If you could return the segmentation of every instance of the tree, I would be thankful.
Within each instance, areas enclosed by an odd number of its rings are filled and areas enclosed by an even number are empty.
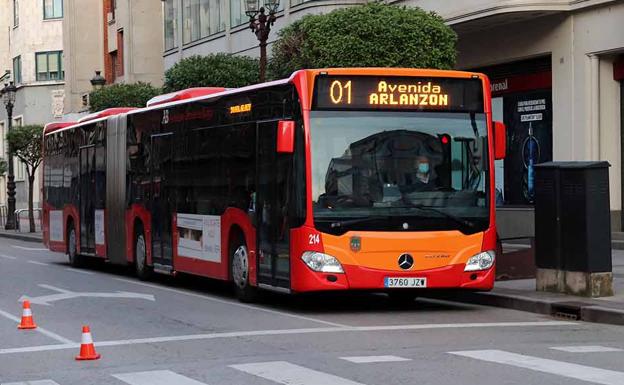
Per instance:
[[[42,147],[43,127],[39,125],[27,125],[25,126],[15,127],[6,135],[9,151],[11,154],[19,159],[26,165],[26,169],[28,176],[28,203],[30,232],[35,232],[35,226],[33,208],[33,192],[34,188],[35,172],[42,160]]]
[[[258,83],[259,79],[259,63],[257,59],[245,56],[235,56],[223,53],[218,53],[205,56],[200,56],[196,55],[183,59],[174,65],[165,72],[164,91],[171,92],[193,87],[215,87],[236,88],[252,84]]]
[[[163,91],[160,88],[154,87],[149,83],[140,82],[133,84],[126,84],[122,83],[109,85],[97,90],[91,92],[89,97],[90,103],[90,108],[93,112],[115,107],[145,107],[148,100],[158,95]]]
[[[457,35],[436,13],[423,11],[419,8],[385,4],[380,2],[372,2],[364,5],[335,10],[325,15],[308,15],[291,24],[280,31],[278,41],[273,45],[269,71],[273,78],[287,77],[294,71],[305,68],[355,67],[395,67],[451,69],[455,64]]]

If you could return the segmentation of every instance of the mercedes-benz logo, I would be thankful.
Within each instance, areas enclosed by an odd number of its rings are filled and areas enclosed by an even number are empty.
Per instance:
[[[398,263],[399,267],[405,270],[406,270],[410,269],[413,265],[414,261],[412,256],[410,254],[404,253],[406,254],[401,254],[398,259]]]

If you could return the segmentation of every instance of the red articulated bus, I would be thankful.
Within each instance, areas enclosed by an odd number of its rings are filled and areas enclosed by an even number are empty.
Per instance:
[[[142,109],[109,109],[64,126],[49,124],[44,132],[44,241],[51,250],[68,253],[71,265],[79,265],[84,257],[102,258],[116,264],[132,264],[140,278],[146,279],[154,272],[168,274],[181,272],[234,282],[239,298],[250,301],[258,288],[290,293],[335,290],[366,290],[386,292],[400,299],[410,299],[426,288],[492,289],[494,278],[496,240],[493,160],[505,157],[505,126],[491,120],[490,82],[484,75],[470,72],[388,68],[300,70],[287,79],[237,89],[197,88],[157,97]]]

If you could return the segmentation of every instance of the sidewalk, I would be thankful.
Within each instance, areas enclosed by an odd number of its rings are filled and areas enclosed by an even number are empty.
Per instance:
[[[19,232],[12,230],[6,230],[3,228],[0,229],[0,238],[7,238],[16,239],[24,241],[38,243],[42,243],[42,233],[40,232],[30,233],[25,231]]]
[[[620,325],[624,325],[624,250],[612,250],[614,289],[615,295],[611,297],[595,298],[588,298],[556,293],[540,292],[535,291],[535,279],[530,279],[503,281],[496,281],[494,289],[490,292],[463,292],[445,293],[434,296],[446,299],[484,305],[501,307],[585,321]]]

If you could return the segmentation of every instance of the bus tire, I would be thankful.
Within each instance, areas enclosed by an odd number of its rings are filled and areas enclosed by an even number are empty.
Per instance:
[[[399,289],[397,290],[388,292],[388,297],[391,303],[395,305],[408,305],[413,303],[417,297],[416,293],[410,290]]]
[[[80,267],[83,261],[81,256],[77,253],[77,237],[73,221],[69,221],[67,229],[67,252],[69,264],[73,267]]]
[[[249,284],[249,254],[247,246],[241,234],[234,236],[233,240],[230,243],[229,253],[230,257],[230,270],[236,293],[237,298],[242,302],[254,302],[257,298],[257,289]]]
[[[152,269],[147,263],[147,247],[144,233],[143,229],[141,225],[137,225],[135,233],[134,250],[134,259],[135,273],[139,279],[144,281],[150,279],[152,274]]]

